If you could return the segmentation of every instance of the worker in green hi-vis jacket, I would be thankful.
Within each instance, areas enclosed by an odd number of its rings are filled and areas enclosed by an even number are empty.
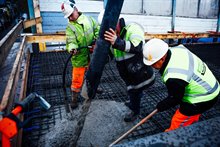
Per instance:
[[[219,83],[211,71],[205,63],[201,59],[191,52],[185,47],[181,45],[174,47],[169,48],[167,43],[162,40],[154,38],[150,40],[145,44],[143,52],[144,57],[143,60],[146,65],[150,65],[156,69],[159,69],[162,79],[166,86],[168,90],[168,96],[156,105],[156,107],[160,113],[161,112],[166,110],[179,104],[180,106],[176,111],[171,121],[170,127],[164,131],[169,131],[182,127],[190,125],[198,121],[202,113],[213,107],[213,105],[217,102],[220,88]]]
[[[143,50],[144,36],[144,30],[142,26],[134,22],[129,23],[124,20],[124,18],[120,18],[118,21],[115,32],[112,28],[105,32],[104,36],[106,40],[110,42],[112,46],[111,47],[112,52],[116,61],[117,68],[121,77],[124,81],[126,85],[127,91],[128,93],[129,101],[125,102],[125,105],[132,110],[124,118],[124,122],[129,122],[133,121],[137,118],[140,113],[140,105],[141,99],[143,95],[143,90],[153,84],[155,79],[155,74],[152,67],[145,65],[142,60],[143,56],[142,52]],[[99,23],[101,23],[104,12],[105,11],[101,11],[98,19]]]
[[[85,71],[87,70],[89,63],[90,57],[89,55],[91,50],[89,50],[88,46],[94,45],[94,43],[98,36],[99,30],[99,26],[95,19],[91,17],[89,17],[78,11],[74,1],[71,2],[67,1],[68,2],[63,2],[61,5],[61,9],[64,15],[64,18],[68,18],[68,24],[66,28],[66,47],[67,51],[73,54],[71,60],[73,68],[72,71],[72,82],[71,86],[72,94],[72,101],[71,106],[73,109],[77,107],[78,106],[77,102],[77,98],[82,87]],[[80,48],[79,50],[77,49]]]

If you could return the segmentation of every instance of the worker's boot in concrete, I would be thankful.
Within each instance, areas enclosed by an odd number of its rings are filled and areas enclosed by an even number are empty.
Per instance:
[[[132,105],[130,101],[127,101],[124,103],[126,107],[127,106],[131,111],[132,109]]]
[[[128,97],[129,95],[130,102],[125,103],[125,104],[128,108],[132,110],[132,111],[125,116],[124,121],[127,122],[131,122],[137,119],[139,114],[140,114],[140,101],[142,94],[142,92],[136,91],[138,92],[134,91],[130,91],[129,93],[128,91]]]
[[[74,109],[78,107],[77,101],[79,93],[80,92],[72,92],[72,101],[70,105],[72,109]]]
[[[98,87],[96,93],[98,94],[102,94],[103,93],[103,89],[100,87]]]

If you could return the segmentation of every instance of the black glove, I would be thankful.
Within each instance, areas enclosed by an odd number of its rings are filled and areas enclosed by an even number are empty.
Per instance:
[[[158,110],[159,111],[161,112],[169,109],[175,106],[179,103],[179,100],[177,99],[168,97],[168,98],[165,99],[159,102],[156,107]]]
[[[161,112],[166,110],[170,108],[164,101],[160,101],[157,105],[156,108],[159,109],[157,110]]]
[[[124,51],[125,49],[125,40],[124,40],[119,37],[117,37],[117,39],[115,41],[114,45],[112,45],[112,47],[118,50]]]
[[[76,49],[71,49],[70,52],[71,54],[75,55],[79,53],[80,52]]]

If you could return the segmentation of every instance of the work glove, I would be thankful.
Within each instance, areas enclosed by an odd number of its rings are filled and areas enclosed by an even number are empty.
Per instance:
[[[170,108],[164,101],[160,101],[157,105],[156,107],[160,113],[161,112],[164,111]]]
[[[88,46],[90,54],[92,54],[94,51],[96,44],[96,40],[93,40],[91,44]]]
[[[92,54],[95,48],[95,43],[94,45],[88,46],[90,54]]]
[[[159,102],[156,107],[158,110],[159,111],[161,112],[169,109],[175,106],[179,103],[179,100],[176,98],[177,99],[169,97]]]
[[[70,51],[70,55],[71,54],[75,55],[79,53],[80,52],[76,49],[71,49]]]
[[[125,40],[124,40],[119,37],[117,37],[113,45],[111,46],[114,48],[121,51],[125,51],[125,47],[126,43],[125,45]]]

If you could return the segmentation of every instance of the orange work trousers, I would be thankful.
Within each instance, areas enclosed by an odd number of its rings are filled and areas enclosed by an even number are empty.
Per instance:
[[[179,109],[177,109],[173,117],[172,118],[170,128],[166,129],[165,132],[167,132],[173,130],[174,130],[181,127],[188,126],[198,121],[201,114],[199,114],[192,116],[188,116],[184,115],[181,113],[180,113]]]
[[[85,72],[87,68],[88,67],[74,67],[72,70],[72,79],[71,90],[75,92],[80,92],[81,89],[83,84],[84,76]]]

